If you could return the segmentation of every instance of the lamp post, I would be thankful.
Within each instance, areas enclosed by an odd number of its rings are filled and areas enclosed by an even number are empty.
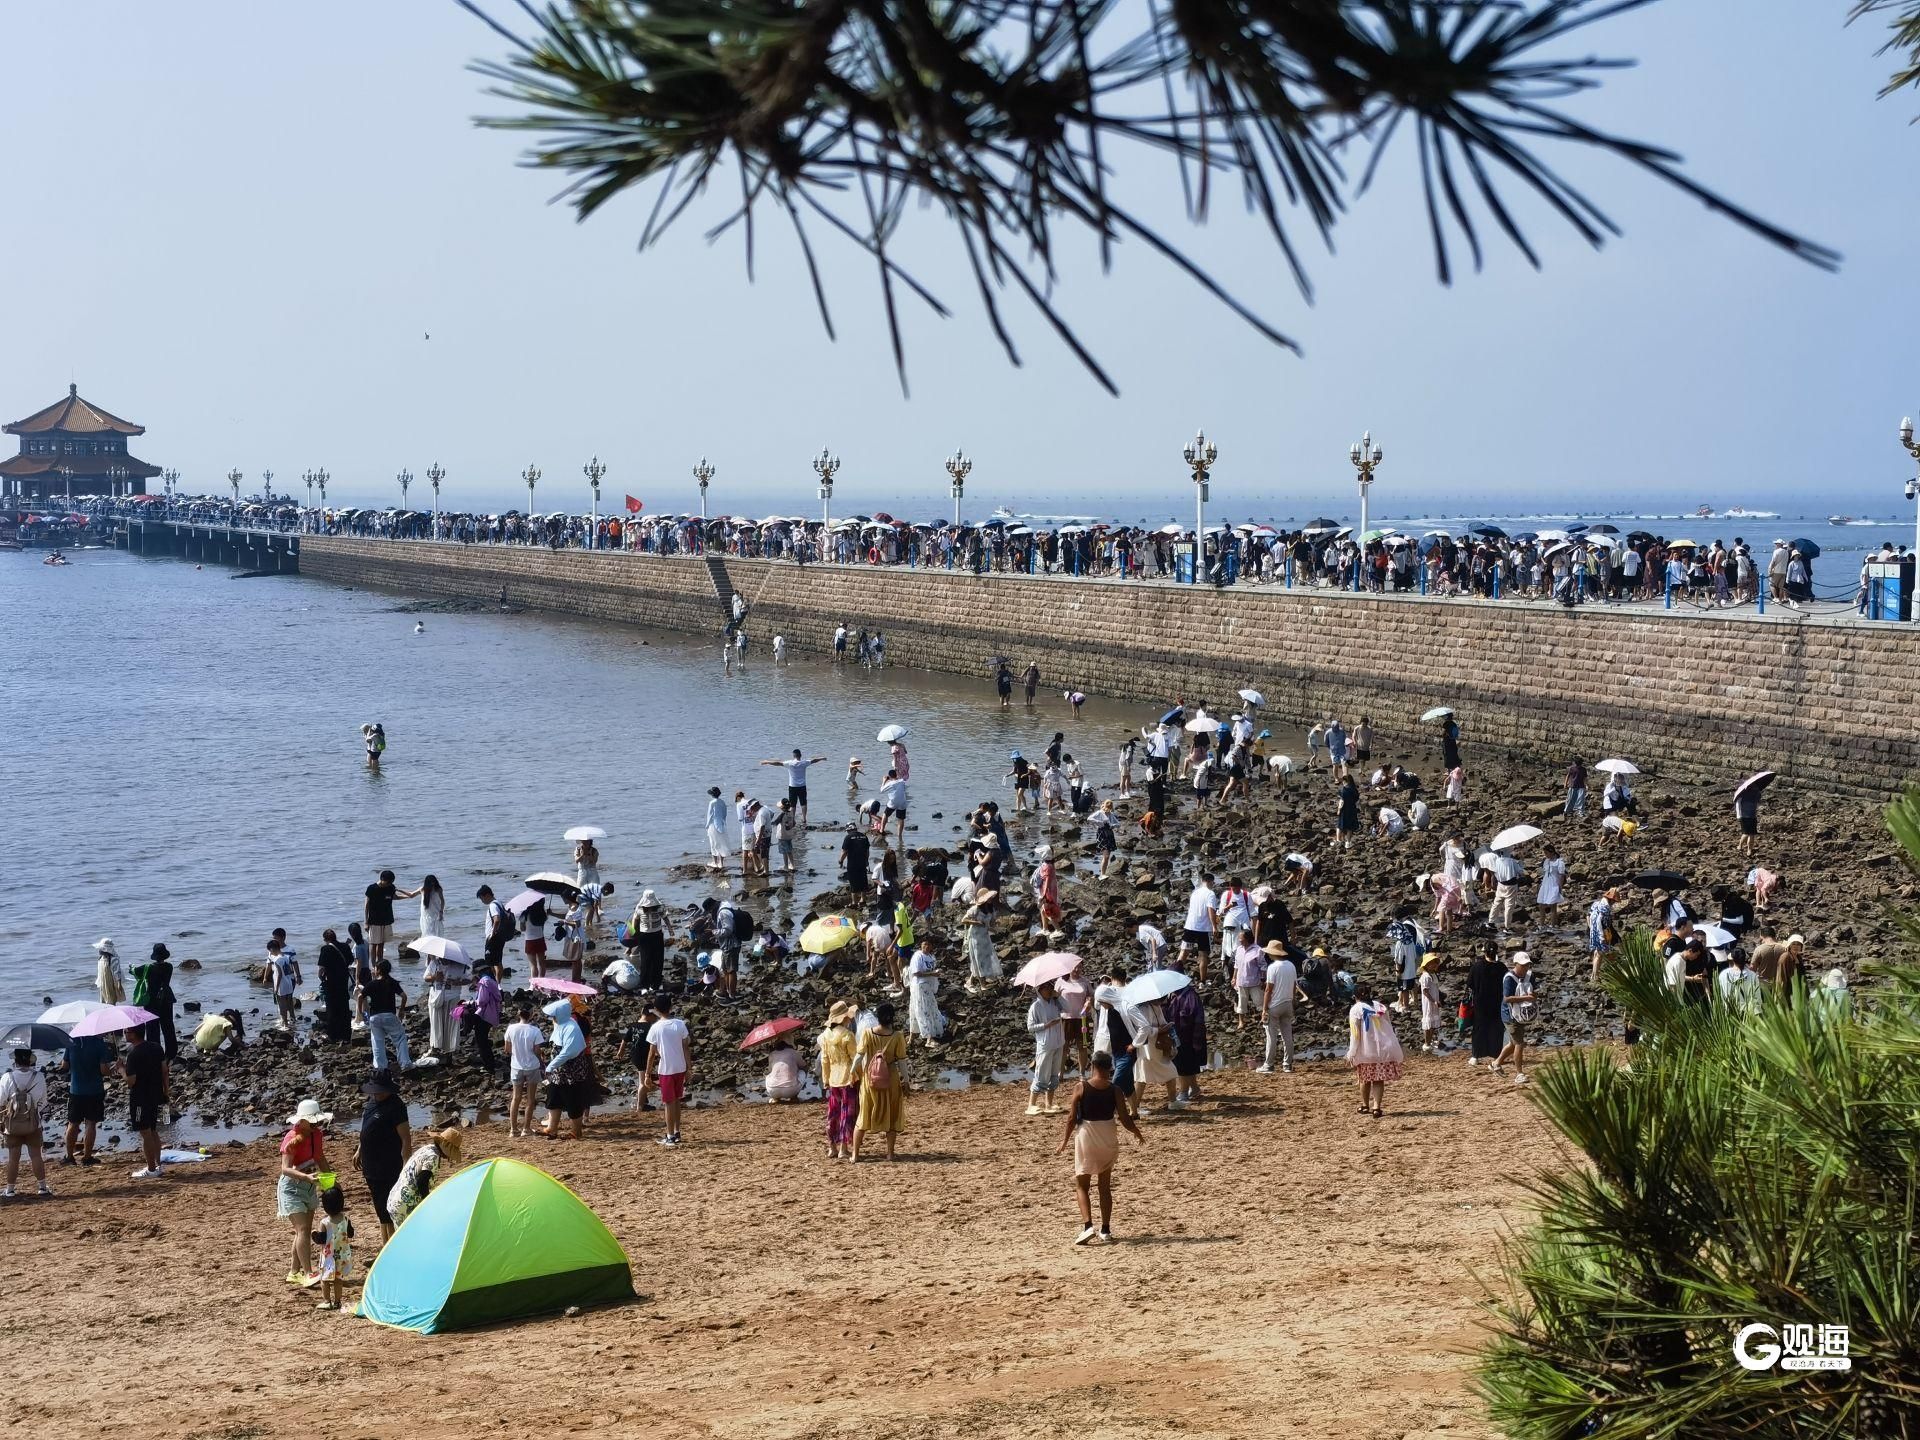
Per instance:
[[[1196,488],[1196,521],[1193,584],[1201,583],[1205,546],[1205,532],[1204,519],[1205,505],[1210,493],[1209,473],[1217,458],[1217,446],[1208,441],[1203,430],[1197,432],[1194,441],[1183,449],[1183,458],[1192,471],[1192,478]]]
[[[436,461],[426,473],[434,494],[432,537],[437,540],[439,536],[439,500],[441,485],[447,473]]]
[[[263,473],[263,487],[266,500],[271,502],[274,497],[271,485],[274,472],[267,468]]]
[[[1916,566],[1920,566],[1920,476],[1907,480],[1905,488],[1906,498],[1916,501],[1916,525],[1914,554],[1916,558]],[[1900,438],[1903,446],[1916,461],[1920,463],[1920,443],[1915,440],[1914,424],[1911,418],[1903,418],[1900,428]],[[1920,611],[1916,611],[1916,618],[1920,618]],[[1915,572],[1920,575],[1920,568]]]
[[[592,500],[590,511],[589,548],[597,548],[597,514],[602,482],[608,468],[594,455],[583,468],[583,472],[588,480],[591,488]]]
[[[1361,440],[1350,447],[1349,458],[1356,469],[1360,503],[1360,518],[1358,536],[1359,550],[1355,568],[1355,590],[1361,589],[1361,575],[1364,564],[1369,513],[1368,495],[1374,471],[1383,460],[1383,450],[1373,443],[1368,430]]]
[[[236,467],[228,473],[227,478],[233,490],[234,504],[236,515],[239,503],[240,486],[244,476]]]
[[[695,466],[692,472],[697,482],[700,496],[700,510],[703,528],[708,517],[707,506],[707,494],[709,485],[718,471],[703,455]]]
[[[109,483],[109,494],[117,498],[120,486],[127,479],[129,472],[126,467],[118,465],[109,466],[105,473]]]
[[[406,497],[413,478],[411,471],[403,468],[395,477],[402,494],[402,510],[406,508]]]
[[[972,460],[965,456],[963,450],[957,448],[953,456],[945,462],[945,468],[951,478],[950,492],[954,507],[954,526],[958,530],[961,520],[961,507],[965,481],[973,466]]]
[[[56,468],[63,479],[66,499],[70,506],[71,498],[71,484],[72,466],[66,462]]]
[[[307,509],[309,513],[308,519],[311,524],[311,513],[313,506],[313,491],[315,483],[315,473],[310,467],[302,476],[308,495]]]
[[[813,461],[812,465],[819,479],[819,496],[823,505],[823,521],[821,541],[822,560],[826,557],[830,524],[830,504],[834,477],[842,463],[839,457],[832,455],[824,445],[822,451]]]
[[[527,543],[532,545],[534,536],[532,524],[535,486],[541,477],[541,472],[536,466],[530,465],[522,471],[522,478],[526,484],[529,492],[529,506],[526,529]]]
[[[330,477],[329,472],[322,466],[314,472],[314,479],[320,493],[320,510],[316,518],[316,533],[324,532],[324,514],[326,507],[326,487]]]
[[[162,472],[162,477],[165,495],[170,500],[173,494],[175,485],[181,473],[175,468],[168,468]]]

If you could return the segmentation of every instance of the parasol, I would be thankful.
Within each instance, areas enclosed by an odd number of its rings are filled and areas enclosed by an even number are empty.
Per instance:
[[[744,1050],[763,1042],[804,1028],[805,1022],[800,1018],[788,1016],[765,1022],[751,1030],[741,1042],[739,1048]]]
[[[1757,797],[1776,777],[1776,771],[1763,771],[1750,776],[1737,787],[1734,793],[1734,800],[1738,802],[1750,795]]]
[[[806,926],[799,938],[800,948],[806,953],[818,955],[831,954],[852,943],[860,935],[860,928],[855,921],[845,916],[831,915],[817,918]]]
[[[1538,827],[1531,824],[1520,824],[1503,829],[1490,842],[1489,848],[1495,851],[1502,851],[1542,836],[1544,832]]]
[[[422,936],[407,944],[406,948],[421,954],[443,959],[464,966],[471,966],[471,962],[462,946],[453,940],[438,936]]]
[[[591,996],[596,993],[595,988],[587,984],[553,976],[534,977],[529,983],[530,988],[556,994],[572,996],[577,995]]]
[[[1034,987],[1063,978],[1077,968],[1082,962],[1081,957],[1067,952],[1047,952],[1027,962],[1014,976],[1014,985]]]
[[[1436,706],[1426,711],[1420,718],[1422,722],[1431,722],[1452,717],[1455,713],[1451,707],[1443,706]]]
[[[1664,890],[1675,894],[1686,891],[1690,883],[1687,877],[1677,872],[1662,870],[1650,870],[1641,872],[1632,878],[1632,882],[1636,887],[1647,890]]]
[[[132,1005],[111,1005],[91,1013],[75,1024],[70,1032],[74,1038],[111,1033],[143,1026],[158,1018],[155,1014],[141,1007]]]
[[[608,832],[602,827],[590,824],[573,827],[564,832],[563,839],[570,841],[596,841],[608,838]]]
[[[1591,768],[1599,772],[1626,775],[1635,775],[1641,773],[1638,767],[1626,759],[1611,758],[1596,762]]]
[[[47,1052],[63,1051],[71,1047],[72,1040],[66,1031],[55,1025],[36,1022],[26,1022],[11,1026],[0,1034],[0,1050],[23,1049]]]
[[[906,738],[909,732],[907,726],[895,723],[887,725],[879,730],[876,737],[879,743],[888,744]]]
[[[578,897],[581,889],[573,878],[553,872],[541,872],[527,877],[525,882],[529,889],[551,895],[559,895],[570,900]]]
[[[1257,690],[1249,688],[1243,688],[1237,692],[1239,698],[1249,705],[1259,706],[1265,703],[1263,694]]]
[[[1181,989],[1188,988],[1191,982],[1188,976],[1177,970],[1164,969],[1148,972],[1130,981],[1122,988],[1121,995],[1123,1003],[1136,1006],[1161,1000]]]

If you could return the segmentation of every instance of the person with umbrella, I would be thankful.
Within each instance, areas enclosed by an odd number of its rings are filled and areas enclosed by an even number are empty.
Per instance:
[[[1116,1125],[1124,1125],[1142,1145],[1146,1139],[1114,1083],[1114,1060],[1109,1052],[1096,1051],[1070,1103],[1058,1154],[1073,1148],[1077,1197],[1082,1228],[1074,1244],[1112,1243],[1111,1222],[1112,1205],[1111,1172],[1120,1152]],[[1100,1218],[1097,1230],[1092,1217],[1092,1191],[1097,1184]]]
[[[1026,1028],[1036,1044],[1029,1104],[1025,1112],[1028,1116],[1059,1113],[1054,1097],[1060,1079],[1065,1048],[1065,1027],[1055,981],[1047,980],[1039,984],[1026,1016]]]
[[[1736,789],[1734,796],[1734,812],[1740,833],[1740,852],[1743,857],[1751,859],[1754,853],[1758,830],[1759,807],[1761,794],[1774,777],[1774,772],[1764,771],[1749,778]]]
[[[4,1132],[6,1151],[5,1185],[0,1198],[14,1198],[22,1151],[26,1153],[41,1197],[50,1197],[53,1193],[46,1181],[41,1113],[47,1099],[47,1086],[37,1067],[34,1050],[16,1047],[12,1053],[12,1067],[0,1077],[0,1131]]]
[[[360,1089],[366,1100],[351,1162],[363,1177],[384,1238],[391,1239],[396,1223],[387,1205],[413,1143],[408,1108],[399,1095],[392,1073],[375,1069]]]
[[[61,1165],[93,1166],[98,1163],[95,1153],[96,1126],[105,1120],[105,1072],[114,1055],[112,1043],[103,1035],[87,1035],[71,1039],[64,1053],[64,1064],[68,1077],[68,1116]]]

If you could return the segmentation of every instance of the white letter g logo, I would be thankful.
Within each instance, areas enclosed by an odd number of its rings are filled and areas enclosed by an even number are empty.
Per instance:
[[[1780,1347],[1771,1341],[1776,1333],[1772,1326],[1756,1323],[1745,1326],[1738,1332],[1733,1344],[1733,1349],[1737,1362],[1748,1371],[1760,1371],[1772,1367],[1780,1355]],[[1752,1347],[1749,1343],[1759,1334],[1769,1337],[1768,1342]]]

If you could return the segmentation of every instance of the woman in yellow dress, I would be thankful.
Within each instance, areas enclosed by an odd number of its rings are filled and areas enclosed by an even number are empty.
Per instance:
[[[885,1134],[887,1160],[893,1160],[897,1135],[904,1130],[905,1061],[907,1053],[907,1036],[892,1029],[896,1011],[891,1004],[882,1004],[875,1009],[877,1024],[859,1036],[854,1057],[861,1084],[859,1110],[853,1135],[850,1161],[858,1162],[863,1138],[869,1130]]]

